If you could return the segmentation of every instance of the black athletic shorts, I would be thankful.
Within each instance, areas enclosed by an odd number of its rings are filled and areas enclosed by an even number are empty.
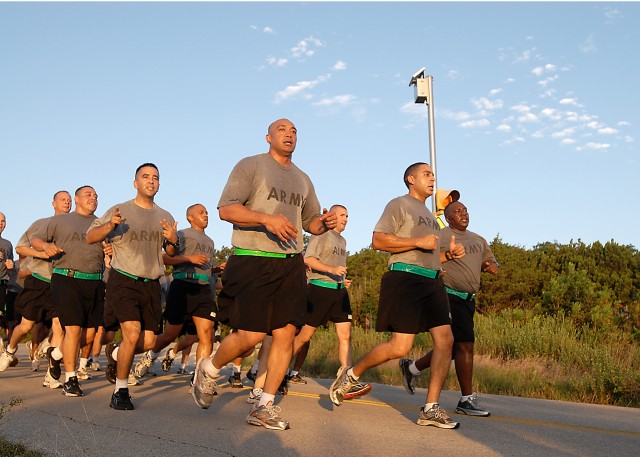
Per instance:
[[[475,299],[470,300],[465,300],[455,295],[449,294],[448,295],[451,310],[452,324],[452,331],[454,338],[454,342],[475,342],[474,327]]]
[[[187,317],[195,316],[213,321],[216,316],[216,306],[211,291],[211,285],[204,285],[194,282],[177,279],[171,282],[167,296],[164,318],[170,325],[179,325],[184,323]]]
[[[220,322],[236,329],[270,334],[272,330],[282,328],[289,324],[301,327],[304,323],[306,307],[306,269],[302,255],[285,258],[277,258],[231,255],[222,276],[223,287],[218,298],[218,318]]]
[[[381,282],[379,304],[376,326],[376,331],[381,332],[388,331],[409,334],[417,334],[442,325],[451,325],[451,315],[447,295],[442,278],[432,279],[416,274],[399,271],[386,271],[383,276]]]
[[[17,295],[15,309],[20,315],[26,319],[37,323],[40,322],[50,325],[52,318],[57,316],[50,291],[50,283],[36,278],[31,275],[25,278],[23,290]]]
[[[137,321],[141,323],[141,329],[159,334],[162,320],[161,295],[159,280],[153,280],[146,282],[140,279],[136,280],[113,270],[109,276],[106,288],[106,296],[104,318],[105,329],[112,330],[114,325],[114,320],[119,322]]]
[[[15,304],[18,293],[14,291],[8,290],[6,293],[6,297],[4,311],[4,317],[7,322],[11,322],[16,320],[15,308]]]
[[[352,310],[350,304],[349,296],[345,288],[339,289],[332,289],[312,284],[307,284],[307,313],[305,323],[310,326],[316,328],[330,321],[335,323],[352,322]]]
[[[83,328],[96,328],[102,324],[104,309],[105,286],[102,280],[87,280],[70,277],[54,273],[52,276],[51,289],[51,293],[58,316],[62,326],[79,326]]]

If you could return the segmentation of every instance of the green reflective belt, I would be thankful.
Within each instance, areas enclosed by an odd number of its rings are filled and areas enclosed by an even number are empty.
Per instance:
[[[113,269],[117,272],[123,275],[133,279],[137,281],[148,282],[154,281],[153,279],[145,278],[133,275],[123,271],[117,269]]]
[[[53,273],[61,275],[78,279],[89,280],[102,280],[102,273],[86,273],[70,269],[53,268]]]
[[[238,248],[234,248],[235,255],[244,256],[256,256],[260,257],[281,258],[289,258],[294,257],[298,255],[298,253],[278,253],[256,250],[251,250]]]
[[[475,296],[475,294],[468,293],[459,291],[448,287],[445,287],[447,293],[450,294],[454,295],[464,300],[469,301],[473,300]]]
[[[177,272],[173,273],[173,278],[176,279],[195,279],[204,281],[209,282],[209,278],[207,275],[193,272]]]
[[[35,278],[48,283],[51,283],[51,280],[44,277],[36,273],[32,273],[32,276],[35,277]]]
[[[344,288],[344,283],[337,283],[331,282],[315,279],[310,279],[309,282],[311,284],[322,287],[332,289],[340,289]]]
[[[419,266],[405,263],[398,262],[390,265],[388,270],[395,271],[399,271],[411,273],[423,276],[432,279],[436,279],[440,276],[441,272],[440,270],[434,270]]]

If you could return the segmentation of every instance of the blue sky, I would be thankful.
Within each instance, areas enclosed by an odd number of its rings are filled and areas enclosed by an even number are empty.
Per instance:
[[[423,65],[433,77],[438,187],[459,190],[471,216],[470,229],[492,240],[497,234],[507,243],[527,247],[548,241],[613,241],[638,246],[639,213],[637,200],[640,171],[638,148],[640,3],[316,3],[0,3],[0,157],[3,193],[0,208],[9,221],[3,237],[15,242],[33,220],[50,215],[53,192],[93,184],[100,197],[98,215],[114,204],[133,198],[133,170],[147,160],[159,165],[162,186],[155,201],[174,215],[181,229],[187,227],[184,209],[195,201],[207,205],[211,215],[208,232],[218,246],[230,245],[231,225],[218,219],[216,205],[231,168],[244,156],[266,152],[265,129],[275,119],[286,116],[298,126],[299,136],[294,161],[311,176],[323,207],[340,202],[350,209],[350,222],[344,234],[352,253],[368,246],[374,226],[388,200],[407,192],[401,177],[409,163],[429,160],[427,106],[415,103],[409,77]]]

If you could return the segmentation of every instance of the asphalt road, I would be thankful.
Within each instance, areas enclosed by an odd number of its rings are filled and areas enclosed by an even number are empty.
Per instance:
[[[21,364],[0,374],[0,402],[7,404],[13,396],[24,400],[0,418],[0,435],[9,440],[22,443],[49,456],[208,456],[379,456],[431,455],[436,456],[599,456],[640,456],[640,409],[603,406],[482,394],[480,404],[493,412],[490,418],[473,418],[453,413],[459,397],[459,392],[444,391],[440,404],[462,424],[456,431],[417,426],[415,420],[426,393],[422,388],[413,397],[399,387],[374,384],[371,394],[336,407],[330,402],[327,391],[332,379],[308,379],[309,384],[292,386],[288,396],[276,397],[284,418],[291,422],[291,430],[271,431],[245,423],[250,407],[246,402],[250,382],[245,379],[245,389],[233,389],[224,381],[218,386],[219,393],[210,409],[202,410],[195,405],[188,391],[188,376],[175,374],[176,366],[167,374],[154,367],[159,376],[145,377],[143,385],[131,388],[135,411],[114,411],[108,405],[114,387],[105,380],[104,371],[94,373],[94,379],[81,383],[86,396],[68,399],[60,391],[41,387],[45,371],[31,372],[22,348]]]

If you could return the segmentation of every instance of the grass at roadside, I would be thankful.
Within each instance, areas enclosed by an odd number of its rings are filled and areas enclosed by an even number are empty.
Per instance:
[[[40,453],[28,450],[24,445],[10,442],[1,437],[0,438],[0,456],[5,457],[42,457]],[[3,402],[0,402],[0,422],[8,412],[15,406],[21,404],[23,400],[18,397],[12,397],[8,405]]]

